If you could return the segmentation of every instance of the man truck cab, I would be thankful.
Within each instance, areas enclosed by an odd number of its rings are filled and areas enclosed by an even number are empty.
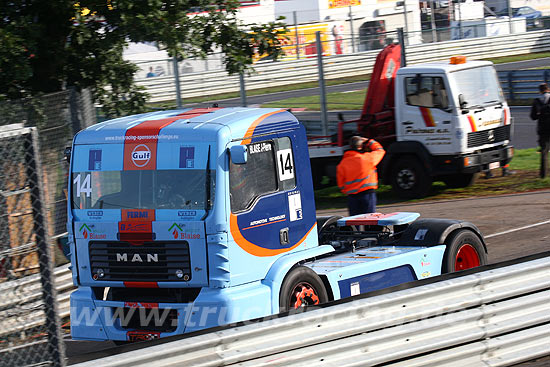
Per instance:
[[[304,127],[286,110],[250,108],[212,108],[155,112],[111,120],[90,127],[75,136],[71,150],[68,213],[68,226],[73,280],[78,289],[71,294],[71,331],[73,339],[129,341],[157,338],[270,315],[286,310],[325,302],[439,274],[480,265],[486,263],[486,250],[481,232],[471,223],[451,220],[418,220],[418,213],[373,214],[347,218],[316,218],[307,142]],[[356,225],[365,225],[367,229],[359,232]]]

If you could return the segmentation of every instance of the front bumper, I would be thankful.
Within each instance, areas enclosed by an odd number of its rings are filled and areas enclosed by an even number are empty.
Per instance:
[[[195,300],[190,303],[177,303],[161,302],[157,303],[133,301],[111,301],[97,299],[90,287],[81,287],[71,294],[71,335],[74,340],[100,340],[135,341],[153,339],[186,333],[226,324],[267,316],[271,314],[271,289],[260,282],[255,282],[244,285],[227,288],[203,288]]]
[[[504,166],[510,162],[513,156],[513,146],[509,145],[505,145],[496,149],[491,149],[473,153],[455,156],[434,156],[433,171],[434,175],[447,175],[459,173],[466,173],[464,174],[475,173],[485,171],[491,168],[490,165],[498,162],[500,167]]]

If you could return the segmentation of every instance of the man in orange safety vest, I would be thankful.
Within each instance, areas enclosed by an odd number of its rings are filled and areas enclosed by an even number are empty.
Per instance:
[[[375,191],[378,187],[378,179],[376,167],[385,155],[385,151],[380,143],[372,139],[369,139],[358,136],[353,136],[350,140],[350,150],[346,151],[341,161],[337,167],[337,183],[341,191],[348,196],[348,204],[350,215],[354,215],[368,213],[374,213],[376,210],[376,193]]]

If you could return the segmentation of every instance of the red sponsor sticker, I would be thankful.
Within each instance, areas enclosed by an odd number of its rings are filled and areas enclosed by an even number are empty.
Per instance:
[[[125,302],[125,303],[124,307],[133,308],[144,308],[149,309],[158,308],[158,303],[138,302]]]
[[[127,332],[127,337],[128,341],[144,341],[148,340],[159,339],[160,337],[160,332],[146,331],[131,331]]]
[[[119,232],[122,233],[148,233],[152,232],[152,222],[119,222]]]
[[[135,222],[139,221],[146,222],[150,222],[155,220],[155,209],[124,209],[121,211],[122,217],[122,222],[128,221],[129,222]]]

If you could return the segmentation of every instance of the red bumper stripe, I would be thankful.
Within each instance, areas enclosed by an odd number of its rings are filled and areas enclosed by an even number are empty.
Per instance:
[[[158,283],[156,282],[133,282],[128,281],[124,282],[125,287],[130,288],[158,288]]]

